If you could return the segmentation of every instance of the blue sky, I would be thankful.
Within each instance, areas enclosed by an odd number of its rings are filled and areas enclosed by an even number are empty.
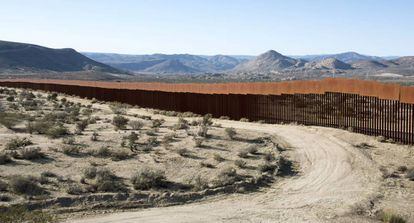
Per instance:
[[[27,42],[57,48],[70,47],[80,51],[125,53],[134,54],[161,53],[223,54],[256,55],[271,49],[290,55],[333,53],[351,51],[382,56],[395,55],[414,55],[414,1],[408,0],[270,0],[117,0],[0,0],[0,40]]]

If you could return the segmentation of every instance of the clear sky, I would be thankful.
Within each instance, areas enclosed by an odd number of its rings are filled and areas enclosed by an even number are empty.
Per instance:
[[[414,55],[414,0],[409,0],[0,0],[0,40],[33,43],[55,48],[74,48],[79,51],[124,53],[135,54],[162,53],[221,54],[256,55],[271,49],[290,55],[333,53],[351,51],[382,56],[395,55]]]

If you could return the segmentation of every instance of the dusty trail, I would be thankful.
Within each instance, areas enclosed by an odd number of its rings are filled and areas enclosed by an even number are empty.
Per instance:
[[[232,127],[265,132],[275,135],[291,145],[290,157],[300,164],[300,174],[296,176],[282,180],[261,192],[246,194],[239,194],[223,197],[217,197],[196,203],[179,206],[147,209],[134,212],[126,212],[100,216],[96,216],[84,219],[73,220],[69,222],[86,223],[103,222],[107,223],[158,222],[339,222],[338,216],[344,216],[350,209],[355,204],[366,200],[377,193],[380,183],[380,173],[374,163],[351,145],[351,144],[334,135],[342,133],[328,128],[285,125],[268,125],[227,121],[218,121],[225,127]]]

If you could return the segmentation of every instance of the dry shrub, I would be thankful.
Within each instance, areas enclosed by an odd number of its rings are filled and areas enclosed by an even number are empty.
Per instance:
[[[121,115],[118,115],[113,118],[112,123],[117,129],[125,129],[125,127],[127,124],[129,120],[130,119],[126,118],[125,117]]]
[[[241,159],[238,159],[234,161],[235,165],[240,168],[245,168],[247,163],[245,163],[247,162]]]
[[[38,184],[36,178],[29,176],[23,176],[15,175],[10,178],[9,184],[10,188],[13,192],[17,194],[32,195],[40,195],[45,193],[45,192]]]
[[[19,138],[17,137],[12,139],[6,143],[5,148],[7,150],[17,150],[33,144],[32,141],[26,138]]]
[[[234,128],[225,128],[225,132],[230,139],[234,139],[235,135],[237,134]]]
[[[128,125],[132,128],[130,129],[136,130],[140,130],[144,125],[144,123],[140,121],[132,120],[134,121],[129,121]]]
[[[0,152],[0,165],[2,165],[7,164],[12,162],[12,160],[9,154],[4,152]]]
[[[153,169],[146,167],[137,171],[137,173],[131,178],[131,182],[133,186],[136,190],[147,190],[149,189],[158,187],[163,186],[166,179],[165,173],[162,171],[157,169]]]
[[[20,158],[27,160],[32,160],[44,158],[47,156],[41,151],[41,149],[37,147],[35,148],[24,148],[20,150]]]

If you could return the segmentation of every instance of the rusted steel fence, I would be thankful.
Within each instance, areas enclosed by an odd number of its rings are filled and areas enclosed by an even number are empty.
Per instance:
[[[414,87],[408,87],[371,81],[367,81],[348,79],[336,79],[331,78],[318,81],[299,81],[267,83],[237,83],[215,84],[181,84],[147,83],[96,82],[80,81],[44,80],[0,80],[0,86],[26,88],[58,92],[101,100],[121,102],[145,107],[183,112],[189,111],[199,114],[211,113],[214,117],[227,116],[235,120],[242,118],[247,118],[252,121],[262,120],[268,123],[285,123],[296,122],[300,124],[324,126],[339,128],[352,128],[353,131],[369,135],[382,136],[393,139],[398,142],[409,144],[414,144]]]

